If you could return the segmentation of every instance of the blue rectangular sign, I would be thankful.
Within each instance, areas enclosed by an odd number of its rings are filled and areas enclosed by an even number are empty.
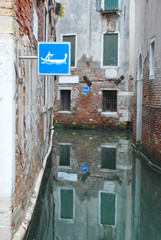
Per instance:
[[[38,45],[38,74],[41,75],[70,75],[70,50],[70,44],[72,43],[63,42],[59,43],[55,42],[39,42]]]
[[[89,93],[89,87],[84,87],[83,90],[84,93]]]
[[[88,166],[84,165],[86,166],[82,166],[82,172],[88,172]]]

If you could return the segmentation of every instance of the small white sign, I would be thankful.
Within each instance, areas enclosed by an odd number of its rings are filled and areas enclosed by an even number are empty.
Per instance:
[[[68,173],[64,172],[58,172],[58,178],[65,180],[76,182],[78,181],[78,179],[77,174]]]

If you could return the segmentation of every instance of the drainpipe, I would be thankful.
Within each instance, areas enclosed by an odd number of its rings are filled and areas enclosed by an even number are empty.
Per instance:
[[[91,8],[91,0],[88,0],[88,43],[87,56],[88,60],[90,60],[90,56],[91,44],[91,11],[92,13]]]

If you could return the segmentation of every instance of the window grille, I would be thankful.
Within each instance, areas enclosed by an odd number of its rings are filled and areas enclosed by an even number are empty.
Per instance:
[[[115,90],[103,90],[103,111],[107,111],[116,112],[117,110],[117,91]]]
[[[116,149],[114,148],[107,148],[103,147],[102,150],[102,157],[101,168],[109,169],[114,170],[116,169]]]
[[[60,91],[61,97],[61,106],[60,106],[62,111],[70,111],[70,100],[71,96],[70,98],[71,94],[71,91],[69,90],[62,90]]]

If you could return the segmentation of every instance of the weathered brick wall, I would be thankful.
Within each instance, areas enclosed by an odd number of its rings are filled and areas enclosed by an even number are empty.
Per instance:
[[[87,86],[82,79],[79,84],[63,84],[63,85],[56,83],[54,92],[55,92],[54,120],[56,125],[64,125],[72,127],[90,127],[88,128],[103,127],[117,128],[124,129],[130,127],[129,121],[123,120],[120,119],[124,119],[123,113],[121,111],[121,107],[115,115],[115,117],[111,115],[111,116],[106,117],[102,115],[102,89],[115,89],[115,85],[113,81],[108,81],[104,80],[98,81],[92,81],[92,84],[89,89],[89,93],[84,93],[82,88]],[[58,96],[59,92],[59,88],[64,88],[66,87],[71,88],[71,107],[70,112],[72,112],[68,114],[62,112],[60,106],[60,100]],[[121,104],[121,95],[119,98],[119,89],[118,92],[118,101],[117,105]],[[130,100],[125,101],[128,106]],[[125,110],[127,108],[124,106]],[[124,96],[123,99],[124,102]],[[122,106],[123,108],[123,103]]]
[[[149,79],[149,53],[147,53],[147,56],[144,61],[143,70],[143,93],[142,114],[142,139],[141,141],[142,149],[146,156],[153,162],[158,165],[161,165],[161,150],[160,152],[161,146],[161,134],[160,136],[161,130],[161,109],[160,105],[161,99],[160,92],[161,94],[161,85],[159,77],[157,77],[154,79]],[[133,124],[134,128],[134,141],[136,138],[136,106],[137,94],[135,91],[134,106],[134,120]]]
[[[52,107],[48,111],[48,106],[44,112],[42,107],[45,105],[43,93],[44,81],[44,77],[38,77],[37,70],[37,60],[23,59],[19,60],[19,55],[24,56],[37,56],[37,42],[35,37],[33,34],[33,26],[34,20],[33,16],[34,6],[37,13],[38,19],[38,40],[43,42],[45,33],[44,26],[45,16],[44,16],[46,4],[48,8],[47,2],[37,1],[22,1],[17,0],[14,4],[15,18],[18,24],[19,28],[16,34],[16,50],[15,50],[17,59],[16,62],[20,78],[22,78],[23,83],[18,85],[18,77],[15,84],[19,87],[15,99],[16,103],[16,147],[15,180],[15,186],[13,206],[13,233],[17,230],[25,216],[26,209],[28,209],[30,197],[34,194],[33,189],[38,175],[42,167],[43,161],[49,146],[49,140],[50,128],[52,125]],[[47,94],[48,96],[48,89]]]

